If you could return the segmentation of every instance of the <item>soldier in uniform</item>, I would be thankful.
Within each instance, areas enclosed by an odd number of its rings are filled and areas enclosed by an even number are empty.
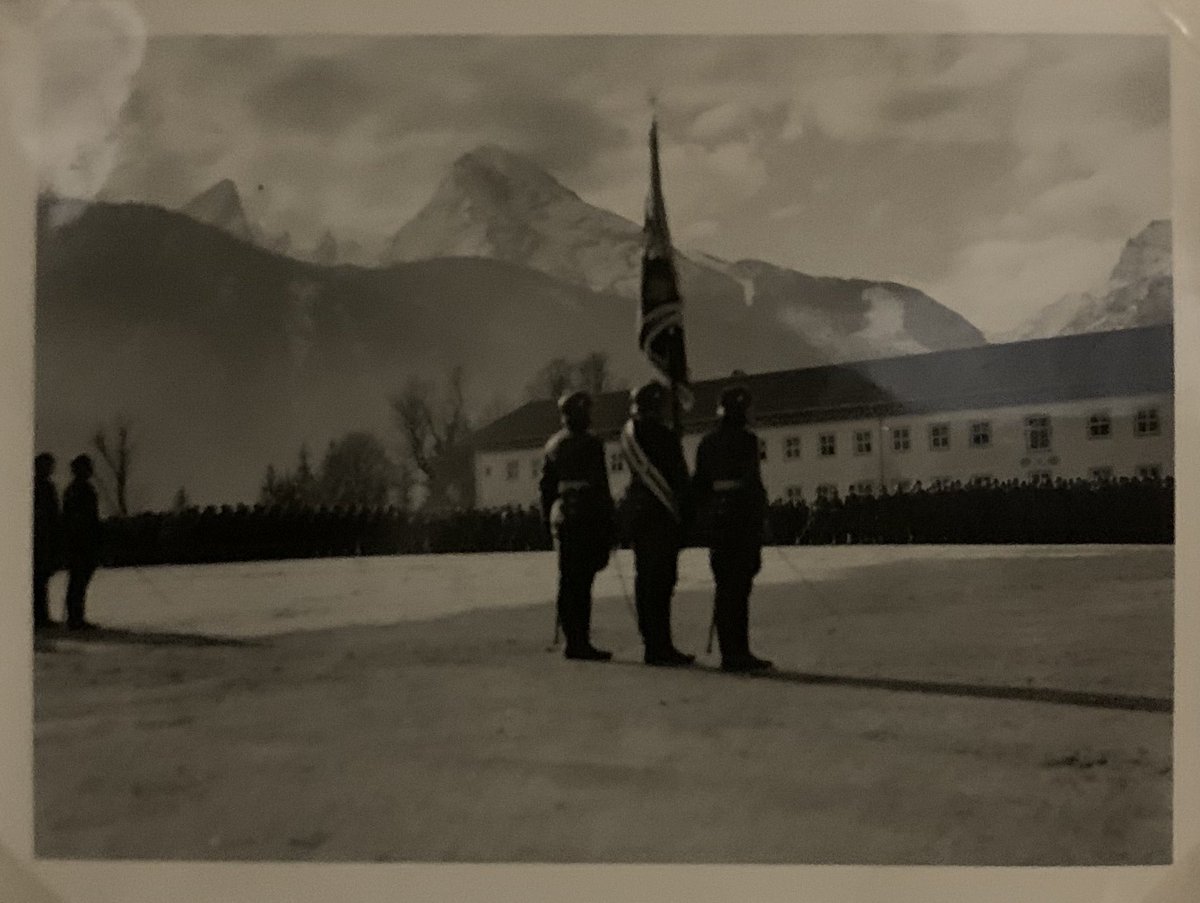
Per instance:
[[[614,505],[609,486],[603,442],[590,432],[592,398],[587,392],[578,391],[563,396],[558,403],[564,427],[549,439],[545,447],[542,472],[539,485],[542,517],[552,536],[558,553],[559,579],[557,602],[558,621],[566,638],[565,657],[569,659],[607,662],[613,655],[609,652],[595,648],[590,642],[591,594],[595,574],[607,564],[614,536]]]
[[[85,617],[85,604],[88,585],[99,563],[101,527],[97,494],[90,481],[94,471],[91,458],[86,454],[77,456],[70,462],[74,479],[65,490],[63,498],[63,516],[65,555],[69,578],[66,597],[67,627],[71,630],[82,630],[95,628]]]
[[[749,391],[737,386],[723,390],[718,407],[719,426],[704,436],[698,448],[693,487],[696,504],[710,550],[710,562],[715,583],[714,617],[720,648],[723,671],[750,672],[771,669],[771,663],[750,653],[748,638],[748,605],[754,577],[760,569],[766,494],[761,475],[758,437],[748,428]]]
[[[630,533],[635,559],[635,597],[640,631],[644,642],[644,662],[657,666],[685,666],[694,663],[695,656],[681,652],[673,645],[670,622],[672,594],[677,581],[678,555],[692,520],[690,480],[679,437],[665,423],[668,391],[661,383],[651,381],[633,394],[630,417],[621,434],[622,449],[630,468],[631,480],[626,498]]]
[[[51,577],[60,567],[61,512],[58,493],[52,479],[55,463],[55,457],[47,452],[36,456],[34,464],[33,579],[33,613],[35,630],[55,626],[50,614],[48,598],[48,584]]]

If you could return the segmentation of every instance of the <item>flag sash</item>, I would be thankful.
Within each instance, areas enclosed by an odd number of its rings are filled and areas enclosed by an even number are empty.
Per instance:
[[[621,434],[621,445],[624,455],[630,466],[631,470],[670,513],[678,523],[682,520],[675,495],[664,475],[650,460],[636,439],[633,420],[627,422]]]

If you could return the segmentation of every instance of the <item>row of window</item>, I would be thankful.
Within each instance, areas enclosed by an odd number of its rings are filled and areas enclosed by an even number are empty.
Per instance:
[[[1025,438],[1027,451],[1048,451],[1051,447],[1052,429],[1050,416],[1034,415],[1025,418]],[[1157,436],[1162,431],[1157,407],[1138,410],[1133,418],[1133,434],[1138,437]],[[933,450],[945,450],[951,448],[951,424],[946,421],[927,425],[928,447]],[[1112,421],[1110,414],[1102,412],[1090,415],[1087,422],[1087,435],[1089,439],[1105,439],[1113,436]],[[973,448],[989,448],[992,444],[992,425],[990,421],[976,421],[969,424],[968,444]],[[884,429],[890,433],[892,451],[901,453],[910,451],[913,443],[912,428],[905,426]],[[851,447],[855,455],[867,455],[873,452],[873,430],[853,431]],[[838,453],[838,434],[830,432],[818,434],[818,457],[832,457]],[[783,456],[786,461],[801,458],[801,437],[794,435],[783,438]],[[768,459],[767,444],[760,439],[760,460]]]
[[[1025,418],[1025,448],[1032,452],[1051,450],[1052,432],[1051,418],[1045,415],[1033,415]],[[1146,408],[1137,411],[1133,419],[1133,434],[1138,437],[1158,436],[1161,430],[1158,408]],[[1108,439],[1113,435],[1112,417],[1106,412],[1096,412],[1087,418],[1087,438],[1094,440]],[[951,446],[951,424],[947,422],[930,423],[927,428],[928,447],[933,450],[948,450]],[[968,442],[971,448],[990,448],[992,444],[992,426],[990,421],[976,421],[969,424]],[[892,452],[899,453],[910,452],[913,443],[912,428],[905,426],[885,428],[890,434]],[[860,456],[873,454],[874,436],[872,429],[853,431],[851,446],[854,454]],[[838,454],[838,434],[830,432],[818,434],[818,457],[832,457]],[[783,437],[783,456],[785,460],[798,460],[801,456],[801,436],[793,435]],[[505,479],[512,481],[520,478],[520,459],[511,459],[505,463]],[[625,467],[624,457],[619,451],[609,456],[609,468],[612,473],[624,472]],[[541,457],[530,461],[530,474],[535,479],[539,476],[542,464]],[[766,461],[768,457],[767,443],[760,437],[759,444],[760,459]],[[492,471],[488,468],[484,474],[489,477]]]
[[[877,494],[878,484],[874,481],[866,480],[850,484],[849,492],[858,496]],[[1135,468],[1138,479],[1160,479],[1162,474],[1161,464],[1145,464]],[[1098,482],[1114,480],[1114,470],[1110,465],[1089,468],[1089,479]],[[804,487],[800,485],[788,485],[784,491],[785,500],[792,502],[805,501]],[[1031,482],[1043,484],[1053,483],[1055,475],[1051,470],[1029,472],[1028,478]],[[821,484],[816,487],[816,498],[830,498],[838,494],[838,486],[834,484]],[[995,477],[990,474],[977,474],[962,482],[968,485],[985,485],[995,482]],[[908,492],[915,486],[911,479],[894,480],[890,485],[891,491]],[[956,482],[949,476],[934,476],[924,486],[929,487],[949,486]]]

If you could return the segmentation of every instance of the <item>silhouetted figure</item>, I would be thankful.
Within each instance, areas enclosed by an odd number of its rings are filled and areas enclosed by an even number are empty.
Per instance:
[[[85,620],[86,593],[91,579],[99,563],[101,527],[97,494],[90,481],[94,471],[91,457],[79,454],[70,464],[74,478],[63,494],[63,533],[66,565],[69,573],[68,587],[66,595],[67,627],[71,630],[91,629],[95,626]]]
[[[734,386],[722,391],[718,408],[719,426],[702,438],[698,450],[693,486],[696,507],[710,550],[710,563],[715,583],[714,615],[723,671],[747,672],[769,670],[773,664],[750,653],[748,635],[748,606],[754,577],[760,570],[767,493],[762,481],[758,437],[747,426],[750,395],[746,389]]]
[[[608,481],[603,443],[590,432],[592,399],[586,392],[575,392],[563,397],[559,403],[564,428],[551,437],[545,446],[540,488],[541,512],[558,552],[559,580],[557,603],[558,617],[566,639],[565,658],[603,662],[612,658],[611,653],[594,647],[590,641],[590,622],[592,606],[592,587],[595,575],[607,564],[613,542],[614,507]]]
[[[661,383],[651,382],[634,392],[630,418],[621,434],[622,450],[630,468],[631,478],[627,496],[630,536],[635,558],[635,596],[640,631],[644,642],[644,662],[658,666],[680,666],[693,664],[695,657],[676,650],[671,637],[671,598],[677,581],[678,554],[692,519],[690,481],[679,437],[665,423],[668,392]]]
[[[50,453],[42,453],[36,456],[34,463],[33,534],[33,566],[32,570],[33,614],[35,630],[55,626],[50,614],[48,596],[48,583],[53,574],[61,567],[62,551],[62,519],[58,493],[52,479],[56,460]]]

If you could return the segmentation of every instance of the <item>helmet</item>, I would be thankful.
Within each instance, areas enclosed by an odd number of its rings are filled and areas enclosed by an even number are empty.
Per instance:
[[[735,385],[724,388],[720,395],[717,410],[717,415],[721,420],[741,423],[745,422],[752,399],[748,390],[743,386]]]
[[[559,411],[565,416],[576,412],[589,411],[592,405],[592,398],[586,391],[578,390],[565,393],[558,400]]]
[[[55,463],[55,457],[51,454],[47,452],[42,452],[37,455],[34,460],[34,465],[35,475],[47,477],[53,472]]]
[[[656,419],[663,417],[665,404],[668,394],[666,387],[661,382],[652,381],[645,384],[633,392],[631,398],[631,414],[635,416],[651,417]]]
[[[93,462],[90,456],[86,454],[80,454],[70,461],[70,468],[73,474],[85,478],[91,477],[94,472]]]
[[[592,406],[592,396],[585,391],[580,390],[566,393],[558,399],[558,407],[564,423],[581,425],[586,428],[589,420]]]

